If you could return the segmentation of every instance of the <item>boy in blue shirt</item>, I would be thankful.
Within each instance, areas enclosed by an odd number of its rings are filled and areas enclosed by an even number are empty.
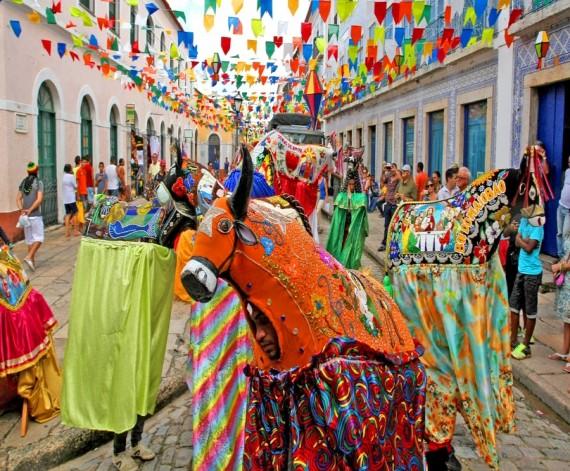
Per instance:
[[[533,205],[521,210],[522,217],[514,245],[521,248],[518,263],[518,271],[509,301],[511,313],[511,335],[512,357],[518,360],[522,360],[531,356],[530,342],[536,323],[538,304],[538,292],[542,276],[542,264],[539,256],[541,246],[544,236],[544,227],[545,220],[544,209],[538,205]],[[525,332],[523,342],[517,345],[517,335],[519,320],[519,315],[521,308],[523,311]]]

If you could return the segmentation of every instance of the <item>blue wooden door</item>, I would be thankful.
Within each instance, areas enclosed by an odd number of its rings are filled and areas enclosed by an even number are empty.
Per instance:
[[[537,139],[543,142],[547,155],[550,168],[549,179],[554,191],[556,198],[545,205],[546,218],[545,231],[545,237],[542,247],[542,251],[553,256],[557,255],[556,233],[557,229],[556,213],[558,202],[560,196],[564,157],[563,153],[564,139],[565,105],[565,83],[561,83],[550,86],[539,88],[539,105]]]
[[[429,147],[428,170],[430,176],[435,171],[443,172],[443,156],[444,122],[444,111],[437,111],[435,112],[429,113]]]

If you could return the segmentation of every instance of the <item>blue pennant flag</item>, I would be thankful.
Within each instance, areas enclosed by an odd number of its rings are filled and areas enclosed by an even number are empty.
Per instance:
[[[394,30],[394,38],[398,46],[400,47],[402,46],[405,34],[405,28],[401,27],[396,27]]]
[[[188,49],[188,57],[191,59],[196,59],[198,56],[198,49],[197,45],[190,45],[190,47]]]
[[[493,27],[496,23],[500,15],[502,10],[498,10],[495,8],[491,8],[490,13],[489,11],[488,23],[489,27]]]
[[[66,44],[64,43],[59,42],[57,45],[57,50],[58,54],[62,59],[65,54],[66,50]]]
[[[312,57],[313,51],[313,45],[311,44],[303,44],[303,57],[307,63]]]
[[[13,32],[17,38],[19,38],[21,34],[22,30],[21,25],[19,20],[10,20],[10,26]]]
[[[238,17],[230,17],[232,16],[228,17],[228,29],[231,31],[233,27],[234,30],[239,27],[240,21]]]
[[[474,7],[477,18],[482,18],[482,16],[487,6],[488,0],[475,0],[474,3]]]
[[[473,30],[472,28],[464,28],[461,33],[460,40],[462,48],[465,48],[469,42],[472,36]]]
[[[96,36],[92,34],[90,37],[89,42],[89,46],[96,49],[98,48],[98,42]]]
[[[182,42],[187,49],[189,49],[193,44],[193,32],[179,31],[178,32],[178,44],[179,46]]]
[[[265,13],[268,13],[271,18],[272,16],[272,0],[258,0],[259,2],[260,14],[260,18],[262,18]]]
[[[158,8],[154,3],[150,2],[151,3],[146,3],[145,6],[148,12],[149,16],[153,15],[157,10],[158,12]]]

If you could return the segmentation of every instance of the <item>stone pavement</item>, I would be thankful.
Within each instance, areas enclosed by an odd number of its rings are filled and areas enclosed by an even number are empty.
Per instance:
[[[59,464],[108,440],[109,434],[76,429],[64,426],[56,419],[44,424],[39,424],[30,420],[26,437],[21,438],[19,434],[20,414],[18,410],[0,415],[0,469],[19,470],[45,470],[51,465]],[[46,241],[37,254],[36,272],[29,273],[32,286],[42,293],[51,307],[59,323],[54,335],[54,339],[58,360],[61,367],[67,337],[69,309],[76,256],[80,241],[79,237],[65,238],[63,228],[57,226],[46,231]],[[181,336],[183,332],[188,313],[188,306],[175,300],[170,323],[167,350],[162,375],[161,391],[159,397],[159,404],[164,405],[187,390],[184,381],[184,370],[187,351]],[[26,245],[19,243],[13,248],[16,255],[22,260],[26,252]]]
[[[548,355],[561,349],[562,341],[563,324],[554,312],[555,292],[552,283],[552,274],[549,268],[553,260],[548,257],[543,257],[543,284],[546,288],[539,293],[539,313],[534,335],[536,342],[532,349],[532,357],[525,361],[512,361],[514,377],[537,397],[551,408],[568,423],[570,423],[570,374],[561,371],[564,363],[547,359]],[[366,254],[380,264],[380,271],[385,265],[385,252],[378,252],[384,231],[384,220],[377,211],[368,214],[369,235],[365,243]],[[377,275],[382,277],[383,273]]]

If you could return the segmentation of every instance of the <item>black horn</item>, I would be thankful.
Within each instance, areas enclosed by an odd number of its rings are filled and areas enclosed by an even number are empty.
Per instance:
[[[242,166],[240,179],[236,189],[231,198],[230,203],[230,208],[235,218],[239,220],[244,219],[247,213],[248,204],[253,182],[253,163],[250,154],[245,145],[242,145],[241,150],[243,158],[242,161]]]

